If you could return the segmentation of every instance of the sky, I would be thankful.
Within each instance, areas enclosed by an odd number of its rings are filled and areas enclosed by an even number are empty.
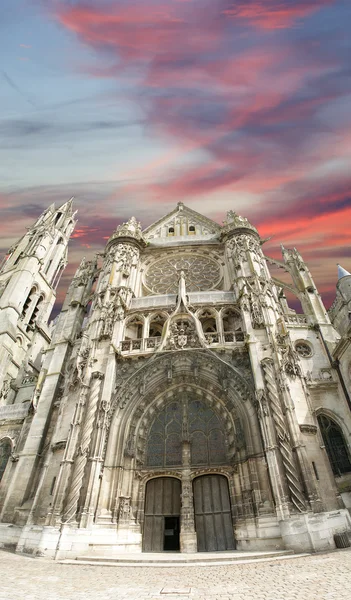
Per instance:
[[[266,254],[279,258],[281,242],[288,248],[297,247],[308,264],[328,308],[334,297],[338,262],[351,271],[350,227],[351,223],[351,0],[3,0],[0,31],[0,254],[4,253],[50,203],[61,204],[74,195],[79,220],[69,248],[69,264],[59,289],[59,303],[79,260],[101,250],[117,225],[134,214],[145,228],[171,210],[180,201],[220,223],[230,209],[249,218],[263,238],[272,237],[264,246]]]

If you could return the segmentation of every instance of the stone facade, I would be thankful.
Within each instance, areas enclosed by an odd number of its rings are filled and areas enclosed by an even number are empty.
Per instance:
[[[67,244],[75,223],[70,200],[60,208],[50,207],[9,254],[0,273],[0,455],[1,465],[0,504],[0,543],[24,551],[56,558],[148,551],[179,550],[185,552],[234,549],[253,550],[289,548],[314,552],[334,547],[333,535],[351,528],[350,395],[350,345],[351,275],[342,271],[338,284],[336,304],[328,316],[308,268],[298,251],[284,249],[282,262],[264,256],[260,235],[247,219],[230,210],[223,227],[179,203],[172,212],[144,231],[134,217],[118,227],[94,261],[82,261],[72,281],[59,316],[48,326],[58,280],[66,261]],[[289,307],[283,290],[295,293],[304,311],[299,315]],[[271,276],[270,264],[290,275],[290,284]]]

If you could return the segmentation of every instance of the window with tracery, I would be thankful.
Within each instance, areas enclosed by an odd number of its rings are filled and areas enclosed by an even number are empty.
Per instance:
[[[182,448],[181,444],[182,434],[182,406],[178,403],[174,402],[166,406],[159,414],[154,421],[149,435],[147,451],[147,465],[155,467],[170,466],[178,466],[182,464]]]
[[[226,463],[227,458],[226,453],[225,440],[223,430],[223,426],[220,420],[213,410],[204,403],[198,400],[194,400],[189,403],[188,410],[188,423],[191,451],[191,465],[221,464]]]
[[[152,264],[148,269],[145,276],[145,285],[155,294],[177,293],[178,289],[179,274],[182,269],[185,273],[187,292],[204,291],[214,289],[219,285],[221,278],[221,272],[219,264],[216,261],[209,257],[196,254],[183,254],[179,255],[173,255],[161,259]]]
[[[341,428],[331,419],[325,415],[318,415],[318,422],[329,459],[334,474],[340,475],[351,471],[351,464],[348,451]]]
[[[184,409],[182,403],[174,402],[166,406],[155,419],[152,425],[148,439],[146,458],[146,465],[155,467],[182,466],[182,441],[183,437],[189,438],[191,451],[191,466],[225,464],[227,460],[227,454],[223,423],[213,410],[200,400],[186,401]]]
[[[8,440],[2,440],[0,443],[0,481],[1,481],[11,454],[12,449],[11,442]]]

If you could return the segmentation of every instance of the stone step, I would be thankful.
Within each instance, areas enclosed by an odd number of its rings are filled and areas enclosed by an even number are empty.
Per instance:
[[[77,565],[90,565],[132,567],[160,567],[201,566],[220,566],[225,565],[278,560],[308,556],[308,553],[296,554],[289,550],[280,550],[282,551],[248,552],[235,551],[229,552],[186,554],[172,553],[143,553],[139,555],[131,554],[116,555],[112,557],[94,555],[78,557],[75,559],[66,559],[59,561],[59,563]]]

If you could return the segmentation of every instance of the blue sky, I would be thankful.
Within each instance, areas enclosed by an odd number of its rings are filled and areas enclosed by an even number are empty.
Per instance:
[[[244,0],[151,0],[77,1],[4,0],[0,30],[0,201],[4,218],[1,222],[1,251],[5,250],[53,200],[59,204],[74,195],[79,213],[78,233],[71,244],[71,262],[64,284],[81,257],[99,251],[117,224],[134,213],[147,226],[181,202],[220,222],[230,208],[250,218],[264,237],[273,235],[265,251],[277,256],[280,241],[288,247],[297,246],[307,260],[328,304],[333,297],[337,261],[350,270],[351,96],[351,39],[349,33],[351,2],[342,0]]]

